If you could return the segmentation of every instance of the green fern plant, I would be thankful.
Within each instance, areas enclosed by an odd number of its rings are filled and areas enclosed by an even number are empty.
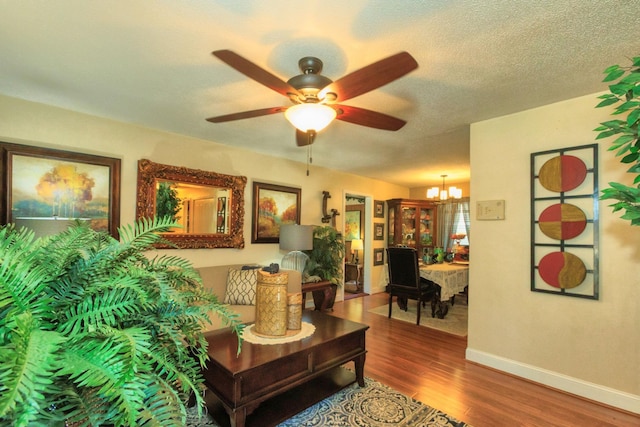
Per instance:
[[[313,250],[303,251],[310,257],[304,270],[307,274],[312,276],[316,275],[338,286],[342,286],[343,282],[343,267],[345,252],[345,246],[342,234],[334,228],[330,226],[316,226],[313,232]]]
[[[202,287],[200,276],[188,261],[173,255],[151,256],[145,252],[162,239],[160,233],[177,226],[170,218],[137,221],[133,226],[119,228],[120,241],[80,223],[59,234],[34,240],[33,231],[9,225],[0,228],[0,425],[26,426],[74,424],[80,426],[112,425],[117,426],[184,426],[186,417],[185,401],[193,395],[200,409],[204,404],[200,388],[203,381],[201,370],[207,359],[207,342],[201,333],[211,311],[220,316],[240,335],[242,328],[237,317]]]
[[[599,132],[596,139],[602,139],[617,135],[608,150],[616,152],[615,156],[622,156],[621,163],[631,165],[627,172],[636,174],[633,182],[634,186],[628,186],[620,183],[610,182],[610,187],[603,190],[600,198],[617,200],[617,202],[611,205],[613,212],[624,211],[621,218],[630,221],[631,225],[640,225],[640,139],[638,131],[638,126],[640,122],[640,57],[633,57],[631,66],[625,67],[614,65],[607,68],[604,72],[606,75],[603,82],[615,82],[608,87],[610,92],[599,96],[600,102],[595,108],[616,105],[613,115],[625,117],[623,118],[603,122],[594,130]]]

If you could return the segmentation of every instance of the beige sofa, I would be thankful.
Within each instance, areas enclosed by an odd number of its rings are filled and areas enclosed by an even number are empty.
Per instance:
[[[197,268],[203,281],[204,288],[214,293],[220,302],[224,302],[225,295],[227,284],[227,280],[229,269],[233,268],[240,269],[245,264],[212,266]],[[244,323],[250,323],[255,321],[255,305],[230,305],[229,309],[239,314],[240,320]],[[301,293],[301,275],[298,271],[292,270],[280,270],[288,272],[288,293]],[[204,326],[204,332],[221,328],[226,326],[222,320],[216,315],[213,312],[210,317],[211,323]]]

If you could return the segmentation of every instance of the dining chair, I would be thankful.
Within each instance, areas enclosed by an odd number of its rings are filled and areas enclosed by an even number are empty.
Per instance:
[[[407,300],[417,300],[417,317],[416,324],[420,325],[421,307],[426,306],[426,301],[431,301],[431,305],[432,317],[435,317],[436,306],[440,296],[440,286],[431,281],[420,277],[417,252],[414,248],[406,247],[391,247],[387,249],[387,253],[389,280],[386,290],[389,294],[389,312],[388,317],[391,318],[393,297],[397,297],[399,307],[407,312]]]

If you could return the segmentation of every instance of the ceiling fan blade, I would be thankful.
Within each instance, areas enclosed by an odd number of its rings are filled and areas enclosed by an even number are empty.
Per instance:
[[[385,130],[396,131],[403,127],[406,123],[406,121],[381,113],[357,107],[345,105],[334,105],[336,104],[330,106],[336,109],[338,113],[336,119],[347,122],[368,127]]]
[[[403,76],[418,67],[416,60],[407,52],[401,52],[371,64],[353,72],[339,79],[328,85],[320,91],[319,98],[324,98],[328,92],[337,94],[337,101],[341,102],[358,96],[387,84]]]
[[[315,141],[316,133],[312,131],[306,132],[304,132],[298,129],[296,129],[296,142],[297,146],[301,146],[299,147],[310,145]]]
[[[286,82],[250,61],[230,50],[218,50],[212,52],[212,54],[233,68],[265,86],[285,96],[296,95],[301,95],[298,90]]]
[[[208,118],[206,120],[213,123],[217,123],[237,120],[250,118],[273,114],[283,112],[288,108],[284,107],[270,107],[272,108],[267,108],[236,113],[219,116]]]

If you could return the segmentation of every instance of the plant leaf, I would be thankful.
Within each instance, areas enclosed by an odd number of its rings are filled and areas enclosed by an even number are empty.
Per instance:
[[[627,126],[631,127],[632,126],[637,122],[640,117],[640,108],[639,108],[629,113],[629,114],[627,118]]]
[[[609,98],[605,99],[596,105],[596,108],[599,108],[611,105],[616,103],[620,100],[616,97],[611,97],[613,98]]]
[[[621,160],[622,163],[632,163],[638,160],[640,153],[636,152],[635,153],[631,153],[623,157]]]
[[[605,70],[606,75],[607,74],[603,80],[603,82],[608,82],[616,80],[620,78],[625,72],[625,70],[616,65],[609,67]]]

